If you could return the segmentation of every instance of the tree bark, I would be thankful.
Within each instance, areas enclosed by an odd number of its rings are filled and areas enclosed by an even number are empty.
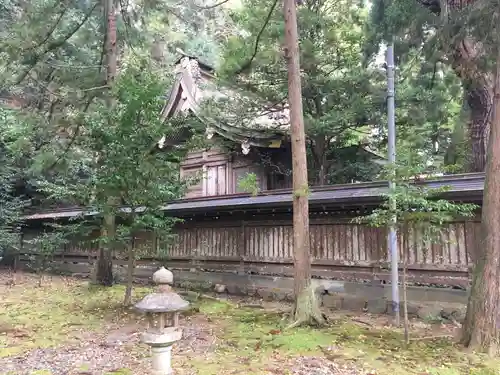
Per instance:
[[[108,205],[112,209],[106,210],[102,228],[101,229],[101,236],[107,237],[107,241],[101,241],[96,276],[96,283],[106,286],[113,285],[113,272],[112,263],[113,251],[115,243],[116,231],[115,214],[113,208],[117,200],[113,197],[108,198]],[[117,39],[116,12],[114,0],[104,0],[104,6],[106,21],[105,46],[106,44],[106,84],[108,92],[106,98],[106,103],[109,110],[113,107],[113,98],[110,89],[115,79],[117,70]]]
[[[99,255],[97,263],[96,278],[96,283],[105,286],[112,286],[114,281],[113,274],[113,252],[116,235],[115,214],[105,213],[103,223],[101,230],[101,237],[106,239],[106,241],[100,241]]]
[[[323,324],[324,320],[320,310],[316,294],[311,285],[311,263],[310,256],[308,182],[305,135],[302,102],[299,53],[296,6],[295,0],[284,0],[285,38],[284,55],[287,63],[288,73],[288,98],[290,109],[292,152],[293,189],[293,219],[294,269],[294,284],[295,304],[293,317],[295,322],[293,325],[306,324]]]
[[[128,252],[127,275],[127,284],[124,299],[124,305],[127,306],[131,305],[132,297],[133,282],[133,278],[135,266],[135,245],[134,238],[133,235],[129,245]]]
[[[470,156],[469,172],[481,172],[485,170],[486,160],[486,152],[488,141],[489,132],[492,120],[491,112],[493,93],[493,89],[490,84],[485,84],[467,91],[467,101],[470,111],[470,118],[468,122],[468,131],[470,146],[471,158]]]
[[[499,46],[496,64],[495,84],[492,113],[491,132],[489,138],[482,212],[482,239],[477,250],[472,286],[467,308],[467,312],[462,334],[462,342],[469,348],[487,352],[491,355],[500,355],[500,233],[498,229],[500,225],[500,168],[500,48]]]
[[[483,52],[478,42],[468,37],[454,44],[451,54],[452,63],[452,67],[457,75],[463,82],[465,91],[467,104],[469,108],[470,117],[467,125],[470,148],[469,172],[484,172],[486,163],[486,151],[488,143],[489,130],[491,126],[492,118],[492,103],[494,86],[492,74],[488,72],[483,71],[479,65]]]

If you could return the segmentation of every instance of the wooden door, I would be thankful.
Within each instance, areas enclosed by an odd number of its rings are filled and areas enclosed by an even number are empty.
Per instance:
[[[206,171],[206,176],[205,181],[206,189],[205,187],[206,196],[212,196],[225,195],[228,193],[227,184],[227,180],[226,176],[227,172],[227,166],[225,165],[207,166]]]

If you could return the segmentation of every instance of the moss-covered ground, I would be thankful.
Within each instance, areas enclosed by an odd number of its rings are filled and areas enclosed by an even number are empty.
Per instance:
[[[320,329],[308,328],[285,329],[287,322],[283,310],[287,306],[268,304],[263,308],[243,307],[235,301],[219,301],[212,299],[200,299],[192,303],[193,308],[182,321],[186,333],[174,352],[174,365],[178,374],[224,375],[229,374],[261,375],[268,374],[361,374],[397,375],[401,374],[430,375],[487,375],[500,374],[500,363],[474,353],[467,353],[446,334],[453,335],[455,327],[412,321],[412,339],[408,347],[404,347],[402,332],[384,324],[388,318],[365,315],[356,317],[340,313],[330,315],[330,327]],[[138,343],[138,335],[128,335],[123,344],[118,348],[103,346],[100,342],[108,336],[132,326],[141,331],[141,319],[130,310],[121,306],[124,290],[121,286],[106,288],[89,287],[88,282],[67,278],[54,278],[38,288],[33,277],[25,276],[13,285],[3,278],[0,287],[0,374],[135,374],[142,374],[149,364],[148,349]],[[13,358],[24,357],[19,363],[30,363],[30,356],[48,348],[54,349],[40,355],[55,356],[64,351],[66,364],[55,360],[46,368],[38,367],[29,373],[26,366],[18,370],[12,370]],[[82,342],[97,355],[112,358],[131,358],[101,370],[91,356],[87,355],[88,363],[69,364],[71,350],[75,350],[75,357],[81,356],[77,349],[67,349],[81,346]],[[138,286],[135,290],[136,300],[152,289]],[[11,366],[9,372],[2,372],[3,364]],[[113,350],[120,351],[115,357]]]

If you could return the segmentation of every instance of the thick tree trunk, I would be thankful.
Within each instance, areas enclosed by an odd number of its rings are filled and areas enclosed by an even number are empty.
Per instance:
[[[101,243],[97,267],[96,278],[96,282],[102,285],[109,286],[113,284],[112,259],[116,233],[116,227],[114,210],[109,210],[105,214],[101,235],[107,237],[107,241]],[[117,66],[117,39],[116,16],[116,10],[114,4],[114,0],[104,0],[104,7],[106,18],[106,31],[105,35],[106,41],[106,63],[107,67],[106,74],[106,83],[109,92],[116,76]],[[108,92],[107,97],[107,104],[108,108],[112,108],[113,104],[112,94]],[[110,196],[108,205],[113,206],[117,200]]]
[[[468,122],[468,131],[471,156],[470,154],[469,172],[481,172],[485,170],[486,160],[486,151],[488,142],[489,130],[491,126],[492,116],[491,105],[492,107],[493,89],[491,85],[485,83],[485,85],[467,90],[467,101],[470,111],[470,118]]]
[[[316,186],[322,186],[326,185],[327,181],[328,167],[327,155],[329,140],[327,141],[324,136],[320,136],[315,138],[313,143],[311,146],[311,152],[313,156],[312,161],[312,170],[315,175],[312,179]]]
[[[495,79],[495,92],[492,111],[491,134],[489,135],[488,156],[487,160],[482,213],[482,239],[476,254],[473,282],[469,299],[466,318],[463,328],[462,342],[470,348],[487,352],[491,355],[500,355],[500,231],[500,134],[500,47],[499,50]]]
[[[494,83],[492,74],[488,72],[484,72],[479,65],[483,52],[477,42],[470,38],[465,38],[455,44],[451,53],[452,67],[463,83],[465,91],[465,95],[470,115],[467,126],[470,149],[469,166],[469,172],[484,172],[486,163],[486,151],[488,143],[489,130],[491,126],[492,116],[492,104]]]
[[[303,324],[320,324],[324,322],[315,293],[311,286],[311,263],[310,256],[308,183],[305,136],[302,103],[297,20],[295,0],[284,0],[285,33],[285,48],[284,53],[288,69],[288,99],[290,107],[291,134],[292,144],[293,197],[293,207],[294,279],[295,306],[294,311],[294,325]]]

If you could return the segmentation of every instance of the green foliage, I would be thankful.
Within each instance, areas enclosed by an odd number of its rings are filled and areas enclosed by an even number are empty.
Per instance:
[[[161,96],[167,84],[159,72],[141,60],[130,60],[119,76],[113,89],[113,93],[116,103],[110,112],[104,104],[96,107],[96,111],[87,114],[84,119],[85,133],[75,140],[75,147],[85,151],[89,155],[99,155],[94,158],[86,158],[84,168],[85,174],[81,180],[75,180],[68,176],[59,175],[56,181],[37,181],[49,198],[74,201],[103,213],[111,213],[119,219],[115,238],[101,237],[99,241],[113,241],[115,245],[128,243],[140,232],[146,230],[153,231],[159,240],[169,240],[171,235],[170,230],[176,219],[163,216],[161,206],[184,195],[187,184],[179,175],[180,162],[195,139],[190,133],[186,142],[176,147],[160,151],[155,145],[164,135],[168,138],[177,136],[184,128],[184,123],[178,121],[162,122],[158,115],[163,103]],[[110,202],[109,197],[119,197],[119,201]],[[149,248],[149,254],[156,255],[156,249]],[[73,166],[79,168],[81,160]]]
[[[247,173],[246,176],[242,177],[238,180],[238,188],[243,191],[249,193],[253,196],[257,196],[260,190],[257,179],[257,175],[254,173]]]
[[[463,126],[463,120],[460,124],[460,119],[463,107],[462,102],[463,94],[460,82],[451,69],[439,61],[425,61],[416,51],[408,56],[417,59],[400,67],[401,72],[396,83],[396,116],[397,136],[401,143],[401,147],[405,149],[409,147],[413,149],[422,151],[441,165],[444,163],[444,157],[448,149],[454,145],[455,140],[452,135],[455,127],[459,124]],[[380,130],[379,136],[382,136],[382,141],[385,145],[387,131],[385,125]]]
[[[176,50],[180,49],[190,55],[198,57],[202,61],[211,66],[216,66],[220,63],[221,46],[233,33],[232,24],[226,6],[214,7],[207,7],[215,3],[210,0],[188,0],[180,2],[173,0],[162,0],[160,4],[149,12],[149,22],[145,25],[154,46],[168,62],[173,62],[169,56],[174,56],[178,58]]]
[[[396,185],[386,196],[386,200],[380,208],[375,209],[371,214],[354,219],[359,223],[364,223],[376,227],[387,227],[394,223],[398,229],[406,230],[410,227],[416,230],[429,244],[441,241],[441,232],[446,224],[458,218],[473,217],[478,207],[474,204],[456,203],[438,197],[443,193],[447,191],[449,187],[435,188],[429,188],[415,181],[433,170],[429,167],[429,161],[425,155],[409,151],[401,156],[396,165],[388,166],[385,171],[385,178]]]
[[[297,198],[302,197],[309,197],[310,193],[310,189],[308,185],[300,187],[298,189],[294,190],[293,195],[293,196]]]
[[[9,134],[15,120],[10,112],[0,107],[0,205],[0,259],[5,255],[11,255],[19,250],[20,240],[18,227],[20,223],[21,212],[26,203],[23,199],[16,194],[16,187],[18,179],[16,163],[19,154],[14,141]]]
[[[399,139],[407,140],[406,147],[419,148],[442,164],[446,155],[448,163],[451,153],[457,155],[456,150],[463,150],[462,144],[452,135],[457,124],[464,126],[466,122],[461,118],[464,98],[461,80],[457,77],[450,59],[445,58],[444,52],[451,45],[450,39],[446,38],[442,20],[432,7],[427,7],[417,1],[411,0],[394,1],[390,0],[377,0],[373,3],[368,21],[365,27],[366,38],[364,47],[365,63],[368,67],[379,62],[388,42],[393,39],[395,46],[396,67],[396,122]],[[386,131],[383,126],[379,132],[381,144],[386,143]],[[462,163],[462,168],[466,165],[463,157],[453,158],[452,164]],[[386,124],[385,120],[380,124]]]
[[[88,166],[94,156],[86,149],[77,146],[76,138],[88,134],[86,114],[100,112],[108,89],[104,84],[104,19],[103,8],[98,1],[80,1],[68,3],[53,0],[25,2],[0,1],[0,87],[0,98],[9,104],[16,103],[15,109],[11,109],[11,116],[16,120],[9,130],[9,135],[20,151],[16,160],[17,173],[27,196],[35,207],[79,203],[51,201],[38,192],[36,182],[41,179],[56,184],[61,178],[67,181],[72,178],[71,184],[81,183],[83,177],[89,175]],[[205,3],[201,0],[182,2],[171,0],[128,2],[120,2],[121,11],[117,16],[118,66],[123,69],[131,58],[139,58],[157,61],[162,70],[161,75],[170,70],[170,66],[179,56],[178,47],[215,63],[217,59],[217,45],[223,41],[228,31],[225,9],[199,9]],[[166,85],[160,95],[165,96]]]
[[[62,252],[65,244],[69,242],[68,236],[66,235],[69,227],[54,226],[53,228],[49,228],[30,240],[23,241],[23,251],[29,251],[29,267],[39,275],[39,286],[41,286],[43,277],[43,273],[56,271],[53,267],[53,256],[58,253]]]
[[[377,110],[383,102],[383,92],[378,84],[383,77],[375,71],[363,68],[360,55],[364,40],[363,25],[367,10],[348,1],[316,2],[312,1],[298,8],[301,71],[304,117],[310,156],[310,179],[316,183],[326,184],[329,173],[334,173],[335,157],[332,150],[359,144],[376,120]],[[239,119],[254,118],[268,106],[270,112],[277,111],[286,103],[287,91],[287,73],[283,53],[283,36],[284,24],[281,7],[275,7],[265,28],[263,22],[275,2],[267,0],[261,0],[257,3],[244,1],[242,10],[234,15],[235,22],[242,31],[231,38],[225,46],[223,76],[227,79],[232,79],[234,73],[251,61],[250,67],[242,72],[239,78],[240,87],[254,94],[247,98],[231,99],[232,113],[238,113]],[[255,40],[261,30],[260,39]],[[262,107],[256,108],[256,101]]]
[[[394,32],[415,14],[422,26],[432,21],[430,13],[415,12],[417,8],[414,1],[404,1],[402,5],[376,1],[368,18],[368,9],[349,1],[311,1],[298,8],[301,71],[304,117],[307,139],[309,176],[312,184],[339,183],[374,180],[381,169],[375,159],[366,157],[367,152],[351,152],[362,148],[370,149],[382,155],[386,154],[387,133],[386,128],[386,80],[379,49],[389,27],[385,23],[401,23],[391,27]],[[286,102],[287,92],[286,66],[283,58],[283,19],[280,6],[274,9],[264,29],[264,22],[274,1],[261,0],[257,3],[243,2],[242,10],[232,15],[240,31],[225,44],[222,81],[235,81],[234,72],[240,73],[236,80],[241,91],[226,102],[211,105],[211,112],[218,106],[222,109],[219,118],[228,119],[242,126],[255,126],[255,118],[266,112],[279,112]],[[419,147],[442,163],[451,139],[452,130],[461,110],[462,92],[459,81],[449,67],[441,62],[439,55],[413,48],[410,41],[397,39],[396,118],[399,138],[405,140],[407,145]],[[413,29],[402,29],[401,33],[413,34]],[[433,39],[421,31],[421,38]],[[279,119],[273,122],[277,127]]]

